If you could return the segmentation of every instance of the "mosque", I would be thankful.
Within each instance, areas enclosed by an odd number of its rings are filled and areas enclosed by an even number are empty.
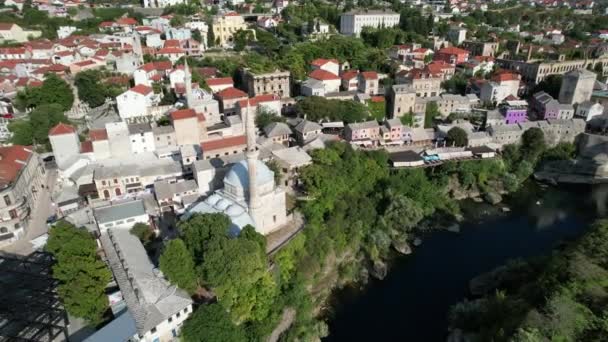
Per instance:
[[[226,174],[223,180],[224,187],[216,191],[203,201],[196,204],[183,216],[187,218],[196,213],[224,213],[232,220],[231,233],[236,234],[248,224],[254,226],[257,232],[263,235],[267,235],[285,224],[287,220],[286,211],[286,201],[285,190],[275,185],[274,174],[263,162],[258,159],[259,153],[256,147],[255,114],[249,112],[249,106],[246,115],[246,128],[247,142],[246,159],[233,165]]]

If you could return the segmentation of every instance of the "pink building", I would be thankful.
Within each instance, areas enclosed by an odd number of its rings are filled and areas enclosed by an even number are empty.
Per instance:
[[[351,123],[346,126],[344,134],[347,141],[364,145],[375,145],[380,137],[380,127],[376,120],[369,121],[360,123]]]

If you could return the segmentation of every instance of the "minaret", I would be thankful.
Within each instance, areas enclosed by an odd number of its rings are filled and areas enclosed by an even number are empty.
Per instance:
[[[192,80],[190,70],[188,65],[187,56],[185,59],[184,68],[185,76],[184,80],[185,84],[186,98],[187,104],[189,108],[193,109],[193,108],[195,104],[195,99],[192,92]]]
[[[246,155],[248,171],[249,187],[249,194],[248,209],[250,216],[254,221],[258,229],[261,229],[260,225],[262,224],[258,218],[260,211],[260,203],[257,191],[257,178],[256,169],[259,152],[256,148],[255,118],[255,114],[250,112],[250,107],[248,101],[246,112],[246,126],[247,148]]]
[[[141,43],[141,39],[139,34],[137,33],[139,32],[134,31],[133,36],[133,42],[134,40],[133,49],[133,53],[137,56],[139,64],[142,65],[144,64],[143,54],[144,56],[143,49]]]

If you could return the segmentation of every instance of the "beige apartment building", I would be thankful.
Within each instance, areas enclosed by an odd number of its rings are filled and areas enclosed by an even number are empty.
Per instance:
[[[254,73],[249,69],[243,69],[243,75],[244,83],[247,89],[249,97],[253,97],[265,94],[275,94],[283,98],[290,97],[290,72],[277,70],[273,72],[265,73]]]
[[[31,215],[34,211],[39,194],[43,191],[49,191],[42,187],[45,171],[36,153],[27,146],[15,145],[11,146],[0,147],[0,186],[0,247],[14,242],[23,236],[30,220]]]
[[[212,23],[212,28],[214,36],[216,41],[216,45],[223,46],[229,45],[233,43],[234,39],[234,35],[237,31],[242,30],[247,30],[248,28],[242,16],[236,13],[232,12],[224,15],[214,16]],[[251,32],[255,35],[254,31]]]

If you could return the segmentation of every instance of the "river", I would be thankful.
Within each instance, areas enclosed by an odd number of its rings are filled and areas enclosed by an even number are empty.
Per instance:
[[[524,258],[548,253],[561,241],[575,238],[585,231],[593,220],[606,214],[608,187],[604,186],[591,189],[580,186],[566,189],[542,188],[530,181],[524,189],[504,200],[511,212],[501,213],[489,206],[468,201],[463,206],[466,219],[462,225],[460,234],[443,231],[431,232],[423,236],[423,243],[415,249],[413,255],[397,257],[392,261],[388,276],[383,281],[373,280],[362,289],[351,287],[335,291],[331,302],[332,312],[328,314],[330,334],[324,341],[444,341],[447,334],[447,314],[450,307],[468,295],[468,283],[473,277],[491,270],[513,258]]]

